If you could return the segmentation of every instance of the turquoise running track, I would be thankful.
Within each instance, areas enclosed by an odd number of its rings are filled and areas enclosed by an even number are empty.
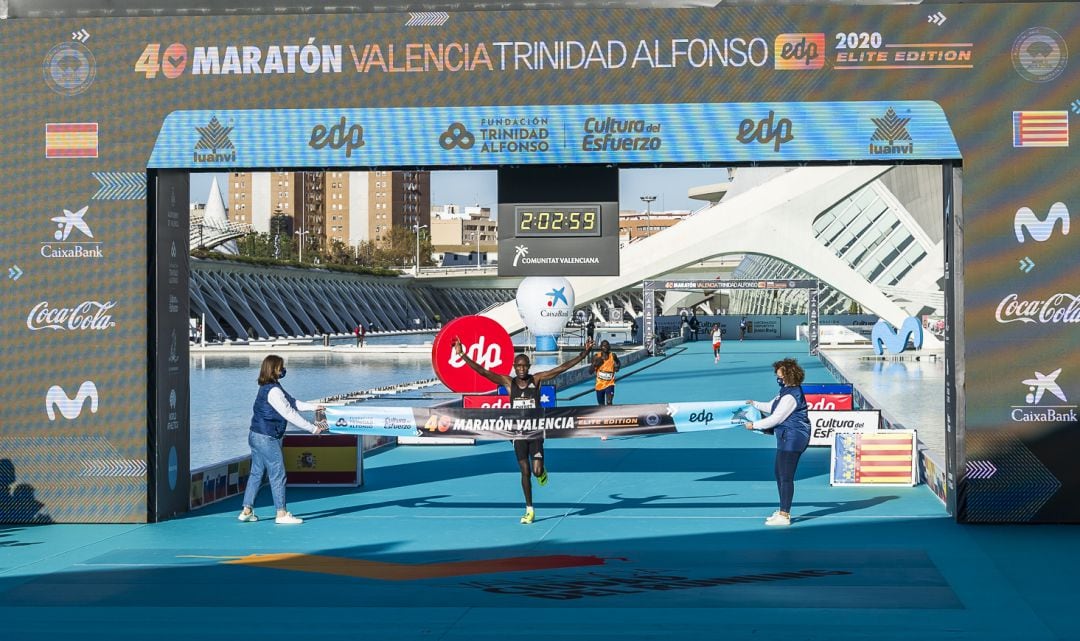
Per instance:
[[[258,523],[238,523],[239,498],[218,502],[166,523],[142,525],[0,526],[0,639],[411,639],[438,640],[517,639],[629,640],[640,639],[980,639],[1080,639],[1071,607],[1076,603],[1080,530],[1067,526],[966,526],[956,524],[927,487],[830,487],[828,449],[809,449],[798,467],[792,526],[772,529],[762,523],[777,508],[772,437],[736,429],[687,434],[550,440],[546,444],[550,483],[534,489],[537,521],[525,526],[517,469],[509,442],[482,442],[473,446],[399,446],[366,458],[365,484],[358,488],[289,489],[289,508],[307,521],[299,526],[275,526],[268,488],[258,498]],[[689,343],[622,370],[615,403],[771,398],[776,388],[770,363],[786,356],[798,357],[814,383],[834,380],[801,342],[728,340],[717,364],[706,341]],[[591,385],[559,390],[560,404],[593,404]]]

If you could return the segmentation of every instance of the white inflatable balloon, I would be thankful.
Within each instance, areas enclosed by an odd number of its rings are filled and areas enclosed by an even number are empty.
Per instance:
[[[571,319],[575,304],[575,296],[572,284],[564,277],[529,277],[524,279],[518,287],[516,301],[519,313],[524,323],[536,337],[536,350],[540,352],[557,351],[557,338],[566,324]]]

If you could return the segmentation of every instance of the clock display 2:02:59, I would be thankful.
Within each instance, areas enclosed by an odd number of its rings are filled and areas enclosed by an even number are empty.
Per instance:
[[[601,236],[600,208],[594,205],[584,206],[554,206],[549,205],[542,207],[515,207],[516,229],[516,237],[540,236]]]

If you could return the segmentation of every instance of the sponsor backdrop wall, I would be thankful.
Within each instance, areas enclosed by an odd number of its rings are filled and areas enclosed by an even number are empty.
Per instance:
[[[403,14],[0,21],[0,80],[3,84],[0,206],[7,220],[0,242],[3,271],[0,342],[6,373],[0,380],[0,521],[136,522],[175,514],[188,502],[163,488],[186,487],[187,453],[169,454],[186,430],[185,390],[178,390],[179,425],[170,424],[171,399],[160,385],[183,378],[187,360],[183,345],[177,346],[181,371],[172,371],[169,336],[187,308],[170,302],[168,274],[187,266],[160,258],[171,238],[160,192],[148,193],[147,168],[198,169],[410,165],[676,162],[710,156],[716,162],[814,161],[849,156],[868,161],[951,159],[949,127],[963,159],[950,199],[948,273],[958,297],[951,309],[947,430],[958,446],[949,464],[948,493],[959,519],[967,521],[1079,521],[1076,402],[1080,395],[1077,233],[1067,234],[1071,214],[1080,209],[1080,184],[1070,130],[1080,104],[1080,75],[1068,53],[1080,51],[1080,6],[1056,4],[871,7],[727,7],[716,9],[451,13],[440,26]],[[558,105],[557,126],[537,120],[544,105]],[[617,123],[628,118],[642,124],[627,142]],[[402,160],[380,153],[391,130]],[[172,112],[174,132],[158,138]],[[525,141],[512,132],[532,128]]]

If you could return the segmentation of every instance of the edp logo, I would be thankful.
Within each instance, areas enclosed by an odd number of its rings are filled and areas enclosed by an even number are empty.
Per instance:
[[[792,123],[789,119],[783,118],[776,120],[775,113],[770,110],[768,116],[756,122],[750,118],[744,119],[740,124],[736,139],[743,144],[749,144],[755,141],[765,145],[773,141],[774,151],[778,152],[782,144],[793,140]]]
[[[825,41],[825,33],[793,33],[779,34],[774,43],[774,65],[776,69],[781,70],[799,71],[820,69],[824,67]]]
[[[309,146],[315,149],[322,149],[328,146],[335,150],[345,148],[347,158],[351,157],[352,151],[365,145],[362,125],[352,125],[346,129],[347,121],[343,115],[339,122],[328,128],[320,123],[312,129]]]
[[[691,413],[688,418],[690,423],[704,423],[707,425],[712,421],[714,417],[712,413],[704,409],[699,412]]]
[[[495,369],[502,365],[502,350],[499,344],[493,342],[487,346],[485,343],[485,337],[481,336],[476,343],[468,346],[465,350],[466,354],[478,364],[488,369]],[[465,366],[465,361],[452,350],[449,363],[453,368],[459,368]]]

